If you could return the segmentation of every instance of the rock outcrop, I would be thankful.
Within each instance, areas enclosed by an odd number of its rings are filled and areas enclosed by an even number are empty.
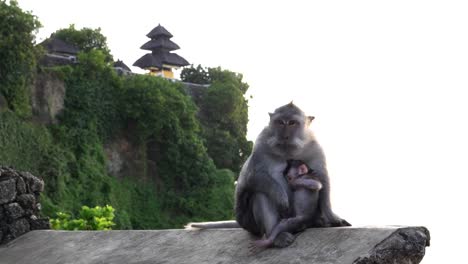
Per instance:
[[[64,81],[52,73],[43,73],[37,75],[31,87],[31,102],[34,118],[43,124],[54,124],[58,122],[57,117],[64,108],[64,102],[66,89]]]
[[[0,112],[4,111],[8,109],[8,105],[6,100],[4,96],[0,93]]]
[[[220,229],[196,231],[191,230],[103,231],[32,231],[0,248],[0,259],[2,264],[41,263],[47,264],[56,263],[141,263],[242,263],[270,263],[359,264],[415,264],[420,262],[430,241],[428,229],[421,227],[350,227],[348,228],[321,228],[309,229],[299,235],[292,246],[282,249],[270,249],[254,254],[249,249],[250,242],[255,239],[242,229]]]
[[[7,167],[0,167],[0,244],[10,241],[31,230],[46,229],[50,229],[49,219],[45,218],[39,218],[39,212],[41,207],[40,202],[40,194],[44,188],[44,184],[43,180],[38,178],[27,172],[19,172]]]

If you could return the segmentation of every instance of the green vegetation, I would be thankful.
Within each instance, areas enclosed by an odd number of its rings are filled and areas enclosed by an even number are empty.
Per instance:
[[[74,45],[83,52],[88,52],[92,50],[101,50],[104,54],[107,62],[112,61],[112,56],[109,48],[107,45],[107,39],[101,32],[100,28],[96,29],[86,28],[87,27],[77,30],[73,24],[66,28],[57,30],[54,34],[56,37],[66,42]]]
[[[66,213],[58,212],[57,214],[57,218],[49,220],[53,229],[60,230],[111,230],[115,223],[113,222],[114,216],[114,209],[108,205],[103,207],[99,206],[92,208],[85,206],[82,207],[79,213],[79,219],[71,219],[71,215]]]
[[[33,76],[39,51],[35,49],[34,44],[35,37],[33,33],[38,29],[41,25],[37,18],[28,12],[23,12],[18,6],[17,1],[10,1],[8,5],[5,0],[0,0],[0,85],[0,95],[3,95],[6,99],[10,108],[23,117],[30,116],[31,112],[31,107],[29,101],[29,93],[28,86]]]
[[[109,228],[108,221],[114,221],[117,229],[175,228],[192,221],[231,219],[232,215],[235,174],[251,148],[251,143],[245,140],[247,117],[247,101],[242,97],[249,86],[242,82],[242,76],[219,68],[209,69],[210,85],[199,106],[185,93],[183,85],[157,77],[142,75],[119,77],[109,65],[109,53],[105,39],[98,30],[86,29],[78,30],[72,27],[55,32],[76,40],[101,39],[102,43],[88,46],[87,41],[73,42],[83,50],[78,55],[78,65],[36,69],[35,64],[27,64],[25,76],[44,74],[61,79],[66,87],[65,107],[59,117],[57,124],[47,125],[31,122],[29,96],[10,96],[9,91],[23,91],[8,88],[16,73],[10,72],[6,80],[0,75],[1,91],[8,103],[9,110],[0,113],[0,164],[31,172],[43,178],[46,184],[42,198],[43,214],[56,219],[52,222],[56,228],[71,229]],[[122,140],[132,151],[137,166],[118,178],[109,174],[107,169],[108,159],[106,147]],[[115,218],[92,222],[93,216],[104,217],[103,209],[82,209],[83,204],[92,207],[109,203],[115,210]],[[26,25],[33,16],[22,12],[13,1],[8,5],[2,0],[2,8],[7,5],[7,12],[15,12],[29,18],[23,21]],[[2,61],[0,74],[18,61],[11,59],[10,63]],[[24,54],[36,54],[32,43]],[[24,52],[11,46],[14,52]],[[33,27],[27,29],[32,37]]]
[[[213,158],[216,166],[222,168],[228,168],[238,174],[243,163],[252,150],[252,142],[246,139],[248,116],[248,103],[244,96],[249,87],[248,84],[242,81],[243,75],[226,70],[222,70],[220,67],[205,69],[199,65],[196,67],[185,68],[180,75],[183,81],[210,85],[200,103],[201,112],[200,117],[203,130],[203,135],[209,156]]]
[[[195,68],[192,64],[190,68],[184,68],[181,73],[180,76],[182,81],[190,83],[201,84],[209,84],[211,83],[211,79],[209,73],[209,71],[200,65],[199,65]]]

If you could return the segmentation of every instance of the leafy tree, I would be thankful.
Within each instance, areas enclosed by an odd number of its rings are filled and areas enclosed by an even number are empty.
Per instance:
[[[74,45],[78,48],[83,52],[88,52],[95,49],[102,51],[105,56],[106,62],[112,61],[112,56],[109,48],[107,44],[107,39],[101,32],[101,28],[93,29],[85,27],[79,30],[76,29],[74,24],[71,24],[68,28],[60,29],[53,33],[54,36],[66,42]]]
[[[29,103],[29,85],[35,69],[38,53],[34,46],[35,37],[33,32],[37,31],[41,25],[37,18],[29,12],[22,11],[17,2],[12,0],[7,4],[6,0],[0,0],[0,93],[6,98],[9,108],[12,109],[21,116],[28,116],[31,112],[31,107]]]
[[[217,167],[224,168],[229,168],[235,172],[239,172],[241,166],[251,151],[252,143],[247,141],[246,137],[248,117],[247,114],[247,102],[244,98],[241,91],[238,87],[235,82],[227,82],[215,81],[207,90],[202,102],[202,108],[201,120],[203,127],[203,133],[209,155],[212,157]]]
[[[193,83],[198,84],[207,84],[211,83],[211,81],[208,70],[206,70],[200,65],[199,65],[195,68],[192,64],[191,67],[187,67],[182,70],[180,76],[181,80],[185,82]]]
[[[244,94],[245,94],[249,87],[248,84],[242,81],[244,75],[227,70],[223,70],[221,67],[211,68],[206,68],[199,65],[196,68],[192,65],[183,69],[180,76],[181,80],[185,82],[199,84],[211,84],[216,81],[224,83],[230,82],[234,83],[239,90]]]
[[[247,92],[249,86],[247,83],[243,82],[243,76],[242,74],[233,72],[228,70],[224,70],[220,67],[215,67],[217,68],[209,68],[208,71],[209,78],[211,82],[212,83],[216,82],[227,83],[232,83],[235,87],[241,91],[243,95]]]
[[[199,64],[196,68],[192,66],[189,68],[183,68],[181,75],[181,79],[186,82],[201,84],[210,84],[203,96],[200,103],[200,117],[203,130],[202,134],[210,156],[214,161],[218,168],[228,168],[235,172],[239,172],[242,165],[250,153],[254,143],[246,140],[248,117],[248,102],[244,97],[249,87],[247,83],[243,82],[243,75],[218,67],[206,69]]]
[[[239,172],[242,164],[250,153],[252,148],[252,142],[246,140],[248,117],[248,101],[243,97],[249,87],[247,83],[243,82],[243,75],[228,70],[224,70],[219,67],[205,69],[198,64],[197,68],[192,67],[184,69],[181,75],[183,81],[201,84],[209,83],[210,85],[206,90],[200,101],[200,112],[199,116],[202,124],[202,133],[208,153],[215,163],[218,168],[228,168],[235,172]]]

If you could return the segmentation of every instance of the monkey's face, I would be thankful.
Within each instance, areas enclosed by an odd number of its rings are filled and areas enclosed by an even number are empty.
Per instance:
[[[286,146],[291,145],[296,145],[296,140],[303,137],[304,124],[303,120],[300,116],[296,115],[292,116],[287,116],[281,115],[271,119],[270,125],[273,129],[273,132],[276,139],[278,145]]]
[[[273,148],[283,152],[292,154],[301,150],[304,145],[305,132],[306,128],[305,120],[304,116],[298,115],[293,115],[273,114],[270,119],[270,126],[271,136],[267,143]]]
[[[309,124],[313,119],[313,117],[307,117],[298,107],[291,103],[274,110],[276,111],[270,114],[270,125],[269,123],[270,137],[268,140],[268,145],[279,155],[287,156],[292,158],[302,150],[306,142],[306,136]]]
[[[288,181],[288,183],[292,183],[301,176],[307,174],[308,172],[308,166],[301,162],[295,162],[295,165],[293,162],[290,167],[286,174],[286,178]]]

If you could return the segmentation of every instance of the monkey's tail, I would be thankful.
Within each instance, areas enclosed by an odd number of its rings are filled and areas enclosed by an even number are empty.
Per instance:
[[[185,229],[207,229],[226,228],[240,228],[240,225],[234,220],[229,220],[227,221],[220,221],[206,222],[188,223],[185,227]]]

